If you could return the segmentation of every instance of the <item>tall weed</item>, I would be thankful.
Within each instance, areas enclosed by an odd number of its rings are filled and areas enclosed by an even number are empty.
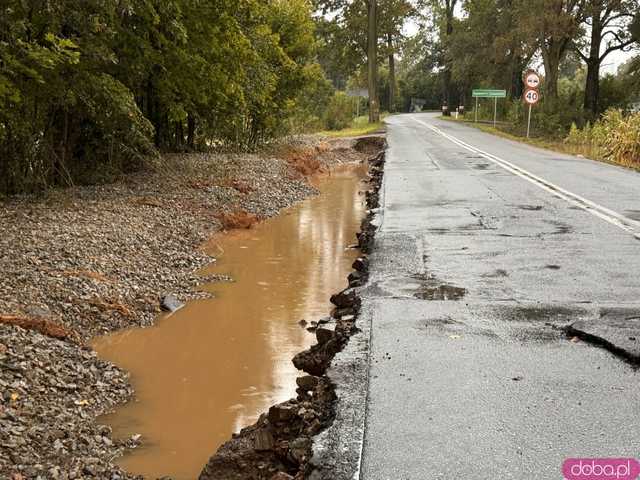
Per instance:
[[[589,156],[629,166],[640,167],[640,113],[625,115],[620,109],[609,109],[593,126],[587,124],[581,129],[573,124],[564,143],[577,153],[583,153]]]

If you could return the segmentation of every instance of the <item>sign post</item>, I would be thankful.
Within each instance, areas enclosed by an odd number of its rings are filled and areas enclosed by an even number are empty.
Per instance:
[[[479,97],[476,97],[475,114],[475,123],[477,123],[478,119],[478,107]]]
[[[527,138],[531,137],[530,136],[530,130],[532,109],[533,105],[537,104],[540,99],[540,95],[538,90],[532,89],[527,89],[524,94],[524,101],[529,105],[527,128]]]
[[[527,138],[530,138],[532,107],[540,101],[540,94],[539,89],[541,82],[540,77],[537,72],[530,70],[525,73],[523,78],[525,89],[523,96],[523,100],[528,106],[527,134]]]
[[[479,121],[478,120],[478,98],[494,98],[494,119],[493,124],[495,129],[497,122],[497,102],[498,98],[506,98],[506,90],[476,89],[472,91],[472,95],[476,100],[475,118],[475,122]]]

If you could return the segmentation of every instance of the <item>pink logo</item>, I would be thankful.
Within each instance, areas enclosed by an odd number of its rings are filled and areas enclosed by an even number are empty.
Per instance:
[[[562,468],[563,475],[566,480],[636,480],[640,473],[640,463],[636,459],[628,458],[572,458],[565,461]]]

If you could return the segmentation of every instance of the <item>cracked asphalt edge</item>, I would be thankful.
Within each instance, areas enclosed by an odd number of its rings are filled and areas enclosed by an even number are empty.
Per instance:
[[[312,480],[360,480],[365,437],[369,384],[371,333],[372,312],[374,308],[372,287],[374,283],[369,279],[366,284],[358,288],[358,294],[362,301],[362,305],[357,324],[359,332],[351,337],[344,349],[336,355],[326,375],[334,385],[337,400],[335,406],[335,417],[332,425],[314,438],[311,463],[313,469],[309,477]],[[376,233],[380,230],[384,220],[384,208],[378,207],[370,221]],[[385,182],[384,173],[378,195],[379,205],[384,206]],[[374,250],[376,241],[374,233],[371,249]]]

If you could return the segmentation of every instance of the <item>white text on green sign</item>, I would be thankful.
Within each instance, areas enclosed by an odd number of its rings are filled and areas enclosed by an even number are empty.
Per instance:
[[[472,95],[475,98],[506,98],[506,90],[494,90],[480,89],[478,90],[473,90]]]

